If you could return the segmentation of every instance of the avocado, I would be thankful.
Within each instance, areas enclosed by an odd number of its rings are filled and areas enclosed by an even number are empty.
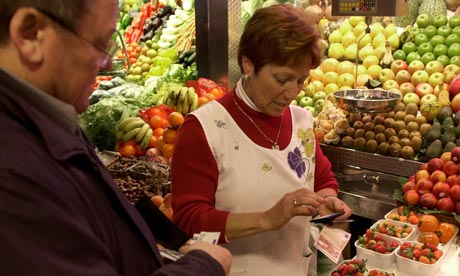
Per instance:
[[[425,138],[428,143],[432,142],[441,137],[441,123],[435,118],[434,117],[433,123],[430,130],[426,136]]]
[[[455,142],[456,140],[455,129],[453,125],[450,125],[442,134],[440,139],[444,147],[448,142]]]
[[[441,109],[436,116],[439,122],[443,123],[446,118],[453,118],[453,114],[452,110],[450,106],[445,106],[441,108]]]
[[[437,139],[436,139],[428,146],[425,153],[426,157],[430,159],[438,157],[440,157],[443,151],[443,148],[441,140]]]
[[[451,152],[453,148],[457,146],[455,142],[453,142],[449,141],[444,147],[443,152]]]

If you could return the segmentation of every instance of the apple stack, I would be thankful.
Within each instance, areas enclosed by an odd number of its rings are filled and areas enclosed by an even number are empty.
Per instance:
[[[443,211],[450,213],[454,212],[458,215],[460,215],[460,152],[460,147],[454,147],[451,152],[446,152],[439,158],[434,158],[423,164],[408,180],[402,187],[403,198],[405,203],[410,206],[417,206],[425,209]]]

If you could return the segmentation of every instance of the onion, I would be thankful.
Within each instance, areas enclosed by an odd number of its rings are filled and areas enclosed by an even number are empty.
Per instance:
[[[323,10],[320,6],[316,5],[311,5],[304,9],[304,15],[305,15],[307,19],[311,20],[312,23],[317,24],[321,19],[324,15],[324,11]]]

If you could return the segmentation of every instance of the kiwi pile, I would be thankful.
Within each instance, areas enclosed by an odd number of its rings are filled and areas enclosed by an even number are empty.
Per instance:
[[[418,156],[424,145],[424,138],[431,130],[431,125],[424,116],[419,115],[418,106],[414,103],[405,104],[401,102],[396,105],[392,111],[384,113],[375,113],[371,114],[357,113],[348,113],[348,118],[350,126],[346,130],[341,139],[341,145],[348,148],[395,157],[401,157],[407,159],[414,159]]]

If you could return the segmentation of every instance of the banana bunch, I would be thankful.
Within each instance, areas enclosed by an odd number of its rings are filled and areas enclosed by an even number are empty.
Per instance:
[[[153,131],[148,123],[147,123],[139,117],[128,117],[121,120],[118,126],[118,131],[117,129],[116,136],[117,140],[120,140],[124,142],[134,139],[139,144],[141,149],[146,149],[150,142],[152,137]]]
[[[172,109],[175,107],[178,109],[176,110],[184,115],[195,110],[198,106],[198,95],[193,87],[178,87],[172,89],[165,97],[163,101],[166,105]]]

